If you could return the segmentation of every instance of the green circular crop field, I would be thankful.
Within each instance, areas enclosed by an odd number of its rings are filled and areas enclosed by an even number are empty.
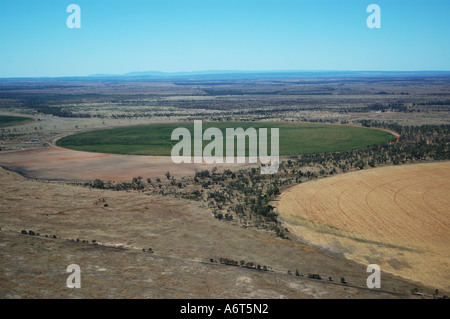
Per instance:
[[[30,122],[34,121],[32,120],[34,119],[25,117],[17,116],[12,116],[0,115],[0,128],[5,127],[13,126],[23,124]]]
[[[258,132],[258,128],[267,128],[268,134],[267,144],[270,152],[270,128],[279,128],[279,156],[326,152],[341,151],[362,148],[376,144],[382,144],[393,140],[394,136],[387,132],[368,128],[326,124],[293,123],[279,122],[203,122],[203,130],[213,127],[220,129],[224,137],[226,128],[236,128],[240,127],[245,130],[252,127]],[[172,131],[180,126],[186,128],[191,132],[192,146],[194,134],[194,123],[162,124],[126,127],[92,131],[65,137],[57,141],[58,146],[75,150],[104,153],[139,155],[170,156],[172,147],[180,141],[171,139]],[[210,141],[203,141],[203,147],[207,145]],[[224,148],[226,143],[224,138]]]

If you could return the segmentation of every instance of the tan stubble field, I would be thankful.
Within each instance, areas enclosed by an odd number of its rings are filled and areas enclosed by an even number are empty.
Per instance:
[[[294,234],[304,241],[364,265],[377,264],[381,267],[381,271],[389,273],[424,284],[430,287],[450,291],[450,246],[450,162],[446,162],[384,167],[350,173],[301,184],[288,190],[282,194],[277,206],[282,220]]]

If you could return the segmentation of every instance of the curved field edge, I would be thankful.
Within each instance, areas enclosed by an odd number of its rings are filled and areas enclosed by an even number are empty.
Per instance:
[[[450,161],[445,162],[384,167],[350,173],[297,185],[282,193],[276,205],[280,218],[289,230],[303,241],[321,249],[337,254],[363,265],[378,264],[382,271],[441,290],[450,291],[450,277],[448,273],[450,262],[450,250],[448,244],[450,237],[450,213],[447,209],[450,205]]]
[[[34,121],[34,119],[26,117],[16,116],[12,116],[0,115],[0,128],[9,127],[24,124]]]
[[[314,153],[342,151],[362,148],[376,144],[383,144],[391,141],[395,138],[391,133],[369,128],[339,125],[272,122],[204,122],[203,130],[212,127],[220,128],[224,137],[226,128],[236,128],[241,127],[245,130],[252,127],[256,129],[268,128],[268,148],[270,153],[270,128],[279,128],[280,132],[280,156],[284,156]],[[172,147],[180,141],[171,140],[171,134],[174,129],[180,127],[187,128],[191,133],[191,137],[193,142],[193,123],[176,123],[172,124],[163,124],[133,126],[92,131],[63,137],[56,142],[56,146],[82,151],[116,154],[170,156]],[[207,145],[211,141],[203,141],[203,147]]]

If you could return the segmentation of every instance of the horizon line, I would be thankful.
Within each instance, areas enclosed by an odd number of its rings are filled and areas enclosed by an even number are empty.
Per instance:
[[[205,70],[183,71],[161,71],[153,70],[151,71],[133,71],[120,74],[97,73],[86,75],[72,75],[50,76],[0,76],[0,80],[15,79],[51,79],[96,78],[118,77],[129,78],[150,77],[161,78],[166,77],[195,76],[219,75],[248,74],[277,74],[300,73],[450,73],[450,70]]]

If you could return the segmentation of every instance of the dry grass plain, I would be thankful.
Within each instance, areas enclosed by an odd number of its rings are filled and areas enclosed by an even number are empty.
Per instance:
[[[71,185],[61,182],[45,182],[26,179],[18,174],[0,169],[0,298],[421,298],[410,294],[410,289],[417,287],[423,292],[431,294],[425,287],[391,276],[384,276],[382,290],[367,289],[365,267],[325,253],[296,240],[283,240],[268,232],[251,228],[243,228],[214,218],[204,203],[132,191],[111,191]],[[67,265],[77,263],[82,271],[82,288],[74,290],[65,287]],[[223,257],[269,266],[267,272],[209,262],[211,258],[218,260]],[[297,268],[301,274],[316,273],[322,275],[322,281],[294,275]],[[22,235],[21,230],[32,230],[40,236]],[[347,285],[340,284],[340,277],[345,277]],[[143,252],[151,247],[154,253]]]
[[[450,245],[450,162],[432,163],[378,168],[350,173],[298,185],[283,193],[277,205],[281,218],[291,231],[304,241],[328,251],[342,255],[348,259],[364,265],[378,264],[383,272],[392,274],[433,287],[450,292]]]

